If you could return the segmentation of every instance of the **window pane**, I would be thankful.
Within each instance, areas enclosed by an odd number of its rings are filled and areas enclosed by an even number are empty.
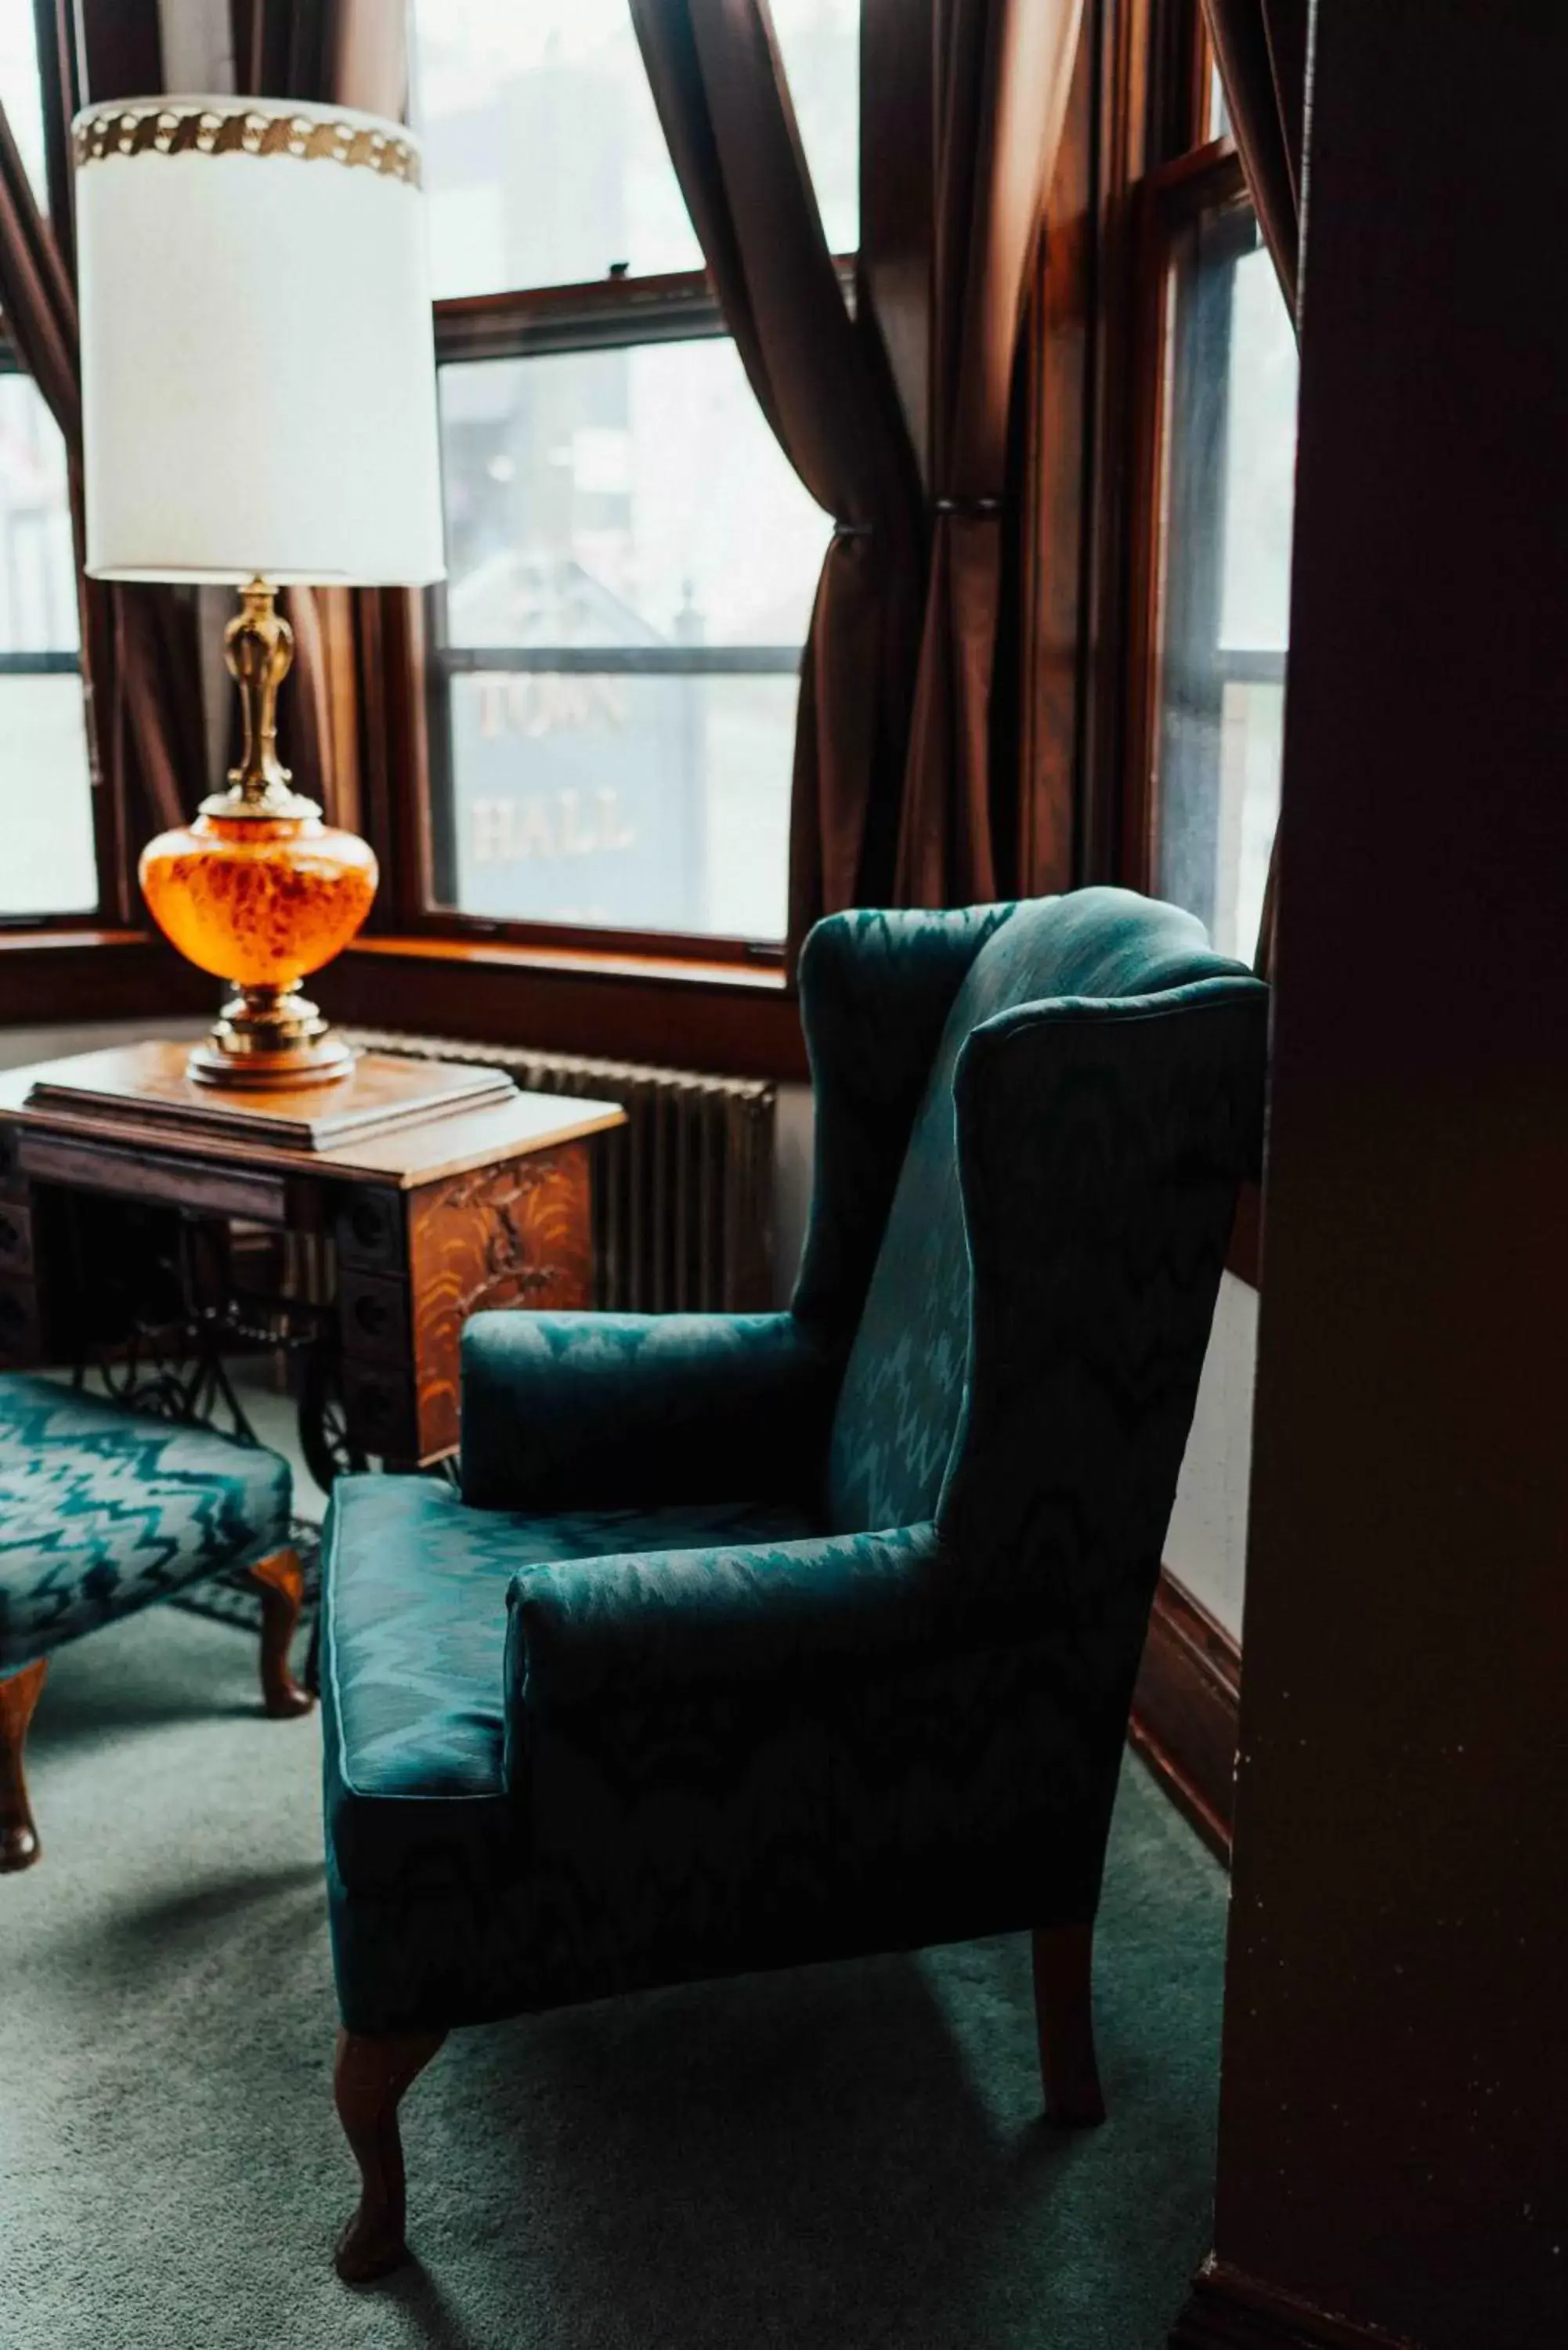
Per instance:
[[[714,340],[446,366],[440,377],[449,569],[443,639],[458,650],[525,649],[539,666],[453,680],[443,898],[471,915],[775,939],[783,936],[796,664],[831,525],[801,486],[758,410],[732,343]],[[705,646],[724,674],[702,673]],[[620,659],[600,670],[594,656],[612,650]]]
[[[0,837],[5,844],[0,865],[0,917],[88,912],[97,905],[97,883],[81,687],[76,675],[0,674]]]
[[[799,129],[830,249],[838,255],[856,252],[859,240],[858,151],[860,0],[773,0],[772,14]]]
[[[1250,210],[1237,206],[1204,216],[1187,235],[1173,260],[1167,428],[1160,684],[1156,778],[1156,888],[1204,920],[1219,950],[1250,959],[1255,947],[1279,796],[1295,448],[1296,349],[1288,314]]]
[[[31,378],[21,375],[0,376],[0,652],[75,651],[79,645],[79,625],[63,438]]]
[[[462,912],[498,919],[776,940],[784,934],[789,794],[796,683],[791,676],[668,676],[533,671],[457,676],[452,682],[452,793],[445,840],[450,889]]]
[[[33,0],[0,0],[0,97],[40,210],[47,210],[43,120],[36,52]]]
[[[756,404],[732,343],[715,340],[447,366],[439,378],[449,574],[447,638],[456,646],[801,643],[832,525],[800,484]]]
[[[603,279],[616,262],[636,276],[701,268],[701,260],[663,139],[625,0],[414,0],[416,112],[425,138],[433,285],[437,298]],[[852,250],[857,234],[858,0],[776,0],[774,18],[809,161],[817,180],[831,242]]]

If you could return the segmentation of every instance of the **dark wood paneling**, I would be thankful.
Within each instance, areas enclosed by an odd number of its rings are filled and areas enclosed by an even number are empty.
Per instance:
[[[1385,2333],[1352,2324],[1343,2318],[1268,2288],[1220,2262],[1210,2261],[1194,2281],[1189,2303],[1169,2336],[1170,2350],[1411,2350]]]
[[[350,1024],[460,1035],[467,1039],[700,1069],[725,1075],[805,1079],[807,1068],[796,1001],[778,974],[649,964],[545,951],[446,947],[430,941],[362,940],[312,983],[317,998],[334,1018]]]
[[[1220,1859],[1230,1864],[1241,1683],[1241,1652],[1233,1638],[1166,1570],[1158,1589],[1135,1694],[1129,1733],[1132,1744],[1174,1803]]]
[[[1261,1286],[1262,1217],[1262,1190],[1259,1184],[1248,1182],[1241,1185],[1226,1261],[1227,1270],[1255,1289]]]
[[[1314,2308],[1432,2350],[1538,2350],[1568,2340],[1568,2035],[1563,2027],[1568,1794],[1568,1469],[1563,1363],[1568,1299],[1568,960],[1563,952],[1568,774],[1568,534],[1563,529],[1568,313],[1527,224],[1560,213],[1568,12],[1317,0],[1307,163],[1300,423],[1262,1302],[1216,2209],[1216,2252],[1286,2309]],[[1506,170],[1463,172],[1483,122],[1507,122]]]

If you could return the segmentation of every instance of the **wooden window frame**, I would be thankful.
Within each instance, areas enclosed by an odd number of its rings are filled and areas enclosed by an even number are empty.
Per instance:
[[[120,848],[110,798],[94,768],[90,723],[85,710],[86,689],[82,651],[58,648],[36,651],[0,651],[0,677],[68,675],[77,677],[84,696],[84,723],[88,725],[86,775],[93,834],[96,899],[93,907],[74,911],[0,912],[0,941],[58,939],[86,941],[106,935],[103,926],[122,903]],[[0,377],[30,375],[0,321]],[[78,575],[78,622],[80,616],[80,580]]]
[[[1082,473],[1081,617],[1075,694],[1075,808],[1073,879],[1147,889],[1152,875],[1151,747],[1158,703],[1157,602],[1164,464],[1163,394],[1169,245],[1180,220],[1242,192],[1243,177],[1232,136],[1209,137],[1212,48],[1199,0],[1090,0],[1095,52],[1091,253],[1085,266],[1091,329]],[[1259,1199],[1252,1186],[1243,1187],[1228,1260],[1229,1270],[1255,1287],[1259,1280]],[[1060,481],[1046,480],[1046,494],[1059,494]]]
[[[1126,719],[1117,789],[1117,879],[1145,893],[1152,888],[1158,862],[1158,753],[1163,679],[1162,621],[1166,567],[1166,516],[1169,484],[1168,390],[1171,359],[1171,273],[1178,240],[1202,214],[1239,209],[1248,203],[1241,167],[1232,141],[1222,136],[1150,174],[1143,189],[1135,302],[1133,485],[1128,575]]]
[[[438,812],[452,802],[450,680],[462,673],[565,669],[596,674],[798,674],[803,648],[795,646],[540,649],[452,648],[446,639],[444,587],[435,587],[424,597],[422,645],[415,650],[409,688],[425,749],[414,790],[400,793],[401,818],[389,839],[374,841],[391,874],[387,913],[409,940],[565,951],[625,965],[628,959],[689,971],[736,966],[773,974],[784,969],[784,941],[711,934],[477,916],[443,902],[436,886]],[[434,305],[437,366],[732,339],[705,271],[692,271],[441,299]],[[857,262],[851,255],[836,261],[847,296],[852,296]]]

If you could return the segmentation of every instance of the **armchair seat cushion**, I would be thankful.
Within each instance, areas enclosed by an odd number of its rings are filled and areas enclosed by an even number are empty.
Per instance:
[[[291,1490],[288,1465],[275,1453],[210,1431],[142,1415],[39,1377],[0,1377],[0,1672],[8,1672],[97,1627],[216,1573],[253,1564],[288,1542]]]
[[[505,1660],[508,1584],[519,1569],[650,1551],[777,1544],[814,1533],[814,1523],[789,1504],[724,1503],[535,1513],[469,1508],[452,1488],[428,1478],[365,1476],[342,1479],[335,1488],[323,1556],[329,1644],[323,1690],[333,1858],[344,1881],[386,1883],[412,1868],[428,1871],[442,1841],[489,1830],[474,1814],[474,1804],[504,1807]]]

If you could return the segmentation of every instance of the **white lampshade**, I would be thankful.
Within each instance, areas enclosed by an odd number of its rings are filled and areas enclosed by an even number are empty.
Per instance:
[[[418,141],[404,128],[337,106],[176,97],[89,108],[74,123],[88,568],[95,577],[182,581],[420,584],[443,576],[431,309]]]

